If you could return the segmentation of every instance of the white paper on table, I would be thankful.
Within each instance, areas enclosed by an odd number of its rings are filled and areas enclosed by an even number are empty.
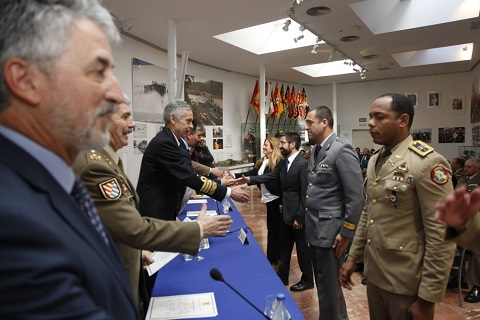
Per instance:
[[[198,216],[198,215],[200,211],[187,211],[187,217],[194,217]],[[217,211],[215,210],[206,210],[206,215],[209,216],[213,216],[217,215]]]
[[[202,249],[202,250],[207,249],[211,248],[210,247],[209,243],[209,239],[207,238],[206,238],[201,241],[203,241],[203,245],[204,245]]]
[[[151,264],[147,266],[147,271],[149,276],[153,275],[154,274],[164,266],[176,257],[179,253],[165,252],[156,251],[150,256],[156,261]]]
[[[190,199],[192,200],[188,200],[187,204],[198,204],[207,203],[207,199]]]
[[[152,297],[149,306],[147,313],[146,320],[177,319],[214,317],[218,315],[214,294],[212,291],[207,293],[192,294],[160,297]]]

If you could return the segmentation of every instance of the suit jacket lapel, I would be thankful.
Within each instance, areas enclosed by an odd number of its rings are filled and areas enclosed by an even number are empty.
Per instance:
[[[317,158],[315,162],[315,167],[325,158],[326,154],[326,153],[330,148],[332,144],[336,139],[337,137],[335,133],[333,133],[325,142],[322,148],[319,152]]]

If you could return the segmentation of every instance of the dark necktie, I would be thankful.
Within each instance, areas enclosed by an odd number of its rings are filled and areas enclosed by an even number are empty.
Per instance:
[[[106,234],[105,230],[92,199],[85,186],[77,177],[75,181],[73,189],[71,194],[77,204],[82,211],[88,218],[90,222],[98,233],[104,240],[108,247],[109,245],[109,241]]]
[[[381,168],[385,163],[387,158],[391,155],[391,151],[386,150],[382,152],[382,153],[377,160],[375,168],[376,174],[378,175]]]
[[[320,144],[317,144],[314,151],[314,161],[316,162],[318,154],[321,149],[322,148]]]
[[[286,177],[288,172],[288,167],[289,163],[290,163],[288,159],[286,159],[285,164],[284,172],[284,176]]]

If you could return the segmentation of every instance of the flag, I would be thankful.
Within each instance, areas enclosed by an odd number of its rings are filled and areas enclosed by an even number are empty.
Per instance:
[[[290,104],[290,89],[288,84],[287,87],[284,97],[284,112],[282,113],[282,117],[286,118],[289,114]]]
[[[296,95],[295,88],[293,85],[292,87],[290,99],[290,108],[289,113],[288,115],[290,119],[298,117],[298,112],[296,102]]]
[[[252,96],[250,103],[251,106],[256,110],[257,114],[260,114],[260,92],[258,80],[257,79],[256,83]]]
[[[270,91],[270,106],[269,111],[267,115],[269,117],[273,117],[275,113],[276,108],[275,91],[273,87],[273,85]]]
[[[274,117],[278,116],[279,104],[279,99],[278,99],[280,94],[279,93],[278,82],[277,82],[275,87],[274,96],[274,102],[273,107],[274,105],[274,111],[272,115],[270,116]]]
[[[303,88],[301,93],[299,92],[298,102],[299,116],[301,119],[305,119],[306,117],[306,112],[307,114],[306,107],[307,107],[306,96],[305,88]]]
[[[282,85],[279,94],[277,97],[278,103],[278,110],[276,115],[277,117],[283,114],[285,109],[284,104],[284,88],[282,83]]]

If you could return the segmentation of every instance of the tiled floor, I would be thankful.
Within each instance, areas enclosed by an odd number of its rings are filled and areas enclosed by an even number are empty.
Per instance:
[[[251,199],[250,202],[245,204],[235,203],[248,225],[252,230],[255,237],[264,250],[266,250],[266,209],[264,204],[260,200],[260,194],[257,187],[248,187],[244,190],[250,192]],[[458,295],[456,289],[448,289],[444,301],[445,302],[436,305],[435,315],[435,319],[442,320],[480,319],[480,303],[473,304],[465,303],[463,308],[459,307]],[[368,307],[365,288],[361,283],[362,275],[355,272],[353,280],[356,285],[352,291],[344,290],[350,320],[360,320],[369,319],[368,312]],[[319,312],[316,290],[308,290],[300,293],[292,292],[291,294],[293,298],[302,312],[306,320],[318,320]],[[292,259],[290,278],[290,283],[293,284],[299,281],[301,275],[296,257]],[[469,291],[463,290],[463,296]],[[292,255],[296,256],[295,250]]]

